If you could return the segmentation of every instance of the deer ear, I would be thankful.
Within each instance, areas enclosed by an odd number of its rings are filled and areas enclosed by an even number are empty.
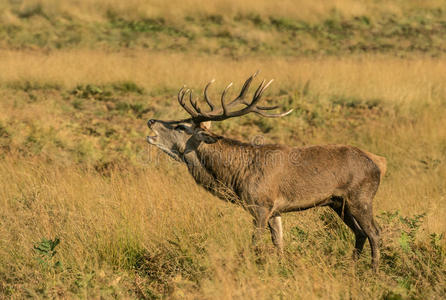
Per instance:
[[[199,126],[201,126],[199,127],[206,130],[210,129],[211,125],[211,121],[207,121],[205,122],[201,122]]]
[[[209,144],[211,144],[217,142],[220,137],[213,134],[209,132],[202,130],[198,130],[195,135],[199,142],[200,141]]]

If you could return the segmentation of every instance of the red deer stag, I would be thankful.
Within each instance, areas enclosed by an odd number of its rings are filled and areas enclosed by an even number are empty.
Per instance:
[[[209,130],[211,121],[220,121],[253,113],[272,118],[288,115],[292,110],[284,113],[273,114],[265,112],[279,107],[258,106],[263,93],[272,81],[260,83],[250,102],[243,100],[256,73],[246,80],[239,95],[230,102],[225,101],[225,96],[232,83],[225,88],[221,96],[221,108],[217,108],[209,98],[207,92],[212,81],[207,84],[204,90],[204,99],[209,107],[209,111],[204,111],[192,97],[192,91],[183,87],[178,94],[178,102],[191,117],[187,119],[176,121],[148,120],[148,126],[156,135],[147,137],[147,142],[159,148],[175,159],[184,162],[197,183],[222,199],[239,203],[253,215],[255,228],[252,240],[257,241],[268,225],[274,246],[283,251],[283,239],[281,213],[299,211],[318,206],[330,206],[354,233],[356,241],[353,257],[357,257],[361,253],[367,237],[371,246],[372,266],[376,270],[378,266],[380,254],[378,246],[380,235],[380,230],[373,217],[372,202],[386,168],[386,162],[384,158],[349,145],[330,145],[299,147],[290,147],[278,144],[264,145],[255,145],[241,142],[214,134]],[[189,97],[189,106],[184,100]],[[234,110],[237,105],[239,109]]]

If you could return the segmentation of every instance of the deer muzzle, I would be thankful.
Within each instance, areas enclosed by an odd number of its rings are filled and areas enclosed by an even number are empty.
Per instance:
[[[147,122],[147,126],[156,134],[153,136],[148,136],[146,137],[146,141],[151,144],[154,144],[156,141],[158,134],[154,128],[153,129],[153,125],[157,122],[155,121],[157,120],[151,119]]]

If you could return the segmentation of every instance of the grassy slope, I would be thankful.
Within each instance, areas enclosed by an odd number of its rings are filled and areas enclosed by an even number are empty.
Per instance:
[[[444,35],[446,31],[446,14],[442,5],[433,1],[417,6],[402,3],[391,5],[366,1],[360,5],[344,0],[344,5],[328,5],[324,2],[312,4],[297,4],[287,3],[288,11],[281,11],[276,7],[263,6],[253,2],[257,8],[248,10],[228,1],[235,7],[233,11],[215,9],[212,4],[196,6],[197,10],[186,15],[182,12],[175,12],[175,8],[187,6],[187,2],[181,3],[173,1],[160,11],[158,6],[138,2],[123,8],[118,5],[112,6],[100,1],[94,6],[64,6],[48,0],[19,5],[6,5],[0,16],[4,24],[0,28],[1,47],[32,48],[41,47],[49,49],[89,47],[118,49],[122,47],[131,48],[141,48],[162,51],[184,51],[234,56],[259,54],[278,55],[297,55],[336,54],[373,52],[388,53],[395,55],[407,55],[413,53],[427,53],[434,56],[439,55],[445,50]]]
[[[234,5],[234,9],[221,13],[216,4],[205,5],[196,10],[174,9],[178,2],[166,7],[153,2],[131,1],[126,6],[114,1],[110,7],[103,1],[59,4],[46,0],[30,6],[4,5],[1,30],[3,49],[0,53],[0,254],[0,297],[127,297],[156,298],[165,295],[174,298],[328,298],[441,298],[445,293],[446,260],[445,227],[446,96],[443,28],[443,12],[435,0],[410,5],[395,1],[378,8],[367,0],[361,5],[338,1],[335,14],[329,5],[305,5],[300,9],[287,2],[289,10],[272,10],[261,0],[255,8]],[[370,272],[368,250],[356,265],[351,261],[352,235],[326,208],[285,215],[286,255],[279,260],[265,234],[266,253],[259,258],[250,247],[251,220],[245,211],[216,199],[195,185],[183,166],[173,162],[144,142],[146,118],[176,118],[184,115],[177,107],[174,96],[178,87],[185,83],[199,91],[210,78],[216,78],[213,97],[229,80],[239,84],[255,69],[263,69],[263,76],[277,79],[265,99],[296,110],[288,119],[266,120],[251,116],[214,125],[216,132],[248,141],[261,134],[267,142],[285,142],[292,145],[327,143],[349,143],[388,157],[389,169],[375,201],[375,211],[383,230],[383,260],[380,273],[375,275]],[[408,34],[395,34],[385,41],[392,47],[376,47],[388,30],[400,31],[405,20],[416,20],[421,15],[434,26],[427,36],[414,34],[426,21],[408,22]],[[375,46],[352,50],[347,41],[362,41]],[[290,57],[296,54],[331,53],[335,56]],[[195,33],[193,39],[176,35],[178,30]],[[313,48],[298,47],[289,51],[299,39]],[[263,41],[265,47],[255,48],[256,39]],[[240,42],[236,35],[246,36],[247,42]],[[396,23],[385,23],[393,17],[398,17]],[[66,42],[78,34],[77,42]],[[330,36],[332,26],[337,44]],[[427,49],[417,47],[427,41]],[[365,18],[371,20],[365,28]]]

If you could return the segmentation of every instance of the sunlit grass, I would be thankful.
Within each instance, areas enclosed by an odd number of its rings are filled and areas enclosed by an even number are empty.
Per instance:
[[[40,298],[253,299],[442,299],[446,293],[446,81],[446,62],[442,53],[443,1],[351,1],[249,1],[68,0],[1,1],[0,12],[0,299]],[[368,244],[359,262],[352,262],[353,235],[326,207],[284,215],[285,254],[279,258],[266,233],[264,237],[265,252],[258,255],[251,245],[252,219],[240,207],[221,201],[196,185],[184,166],[145,143],[147,118],[174,119],[187,116],[177,103],[176,92],[185,84],[200,98],[206,82],[216,79],[209,93],[216,103],[225,85],[234,82],[227,98],[234,97],[247,77],[260,69],[254,85],[264,79],[274,79],[263,100],[295,111],[285,118],[267,119],[252,115],[212,124],[213,132],[248,142],[261,135],[266,143],[282,143],[294,146],[336,143],[349,144],[386,157],[389,167],[374,201],[374,213],[382,229],[382,260],[379,274],[372,273]],[[350,25],[356,28],[350,36],[344,34]]]
[[[445,270],[441,235],[446,227],[445,184],[446,170],[444,166],[446,145],[444,60],[422,57],[407,60],[380,56],[361,56],[346,58],[273,58],[253,57],[238,61],[218,56],[200,56],[129,51],[118,53],[84,50],[80,51],[60,51],[44,54],[37,52],[1,51],[0,96],[0,143],[2,158],[0,162],[1,206],[0,213],[1,293],[8,296],[97,297],[157,296],[212,298],[247,298],[296,297],[337,299],[347,296],[354,298],[378,298],[391,293],[437,298],[444,292],[439,281]],[[152,117],[173,118],[184,116],[175,101],[176,90],[186,83],[199,93],[208,79],[218,79],[211,93],[214,98],[228,82],[236,82],[233,95],[246,77],[261,68],[260,78],[276,79],[266,97],[288,108],[295,108],[295,113],[283,120],[264,120],[254,116],[216,124],[216,132],[247,141],[261,133],[267,142],[279,142],[297,146],[304,144],[350,143],[388,158],[388,171],[375,200],[375,215],[399,211],[398,217],[379,217],[383,229],[383,262],[380,275],[371,275],[368,253],[356,265],[349,257],[354,243],[348,230],[325,209],[284,215],[286,254],[282,260],[275,255],[267,236],[268,254],[259,260],[250,245],[251,223],[249,215],[240,208],[222,202],[195,185],[184,166],[171,161],[145,143],[145,120]],[[55,254],[35,252],[34,248],[56,238],[61,239]],[[423,215],[420,225],[410,225],[417,215]]]
[[[282,90],[293,93],[298,93],[306,83],[313,92],[322,95],[333,94],[373,98],[378,98],[387,102],[402,104],[420,100],[429,103],[443,101],[441,97],[445,92],[444,79],[446,75],[446,65],[445,60],[419,56],[408,60],[376,55],[350,57],[294,58],[272,57],[248,57],[242,60],[236,60],[219,56],[188,54],[163,54],[155,52],[137,51],[123,51],[119,53],[85,50],[57,51],[49,55],[37,52],[15,51],[0,51],[0,64],[2,68],[0,75],[0,83],[13,86],[15,82],[29,81],[31,84],[55,86],[61,85],[66,88],[72,88],[80,84],[102,84],[112,82],[129,81],[146,88],[149,92],[165,89],[178,90],[184,83],[199,91],[212,78],[216,79],[216,89],[221,88],[232,82],[240,86],[247,77],[257,70],[261,70],[260,78],[273,78],[275,81],[270,89],[274,91]]]

